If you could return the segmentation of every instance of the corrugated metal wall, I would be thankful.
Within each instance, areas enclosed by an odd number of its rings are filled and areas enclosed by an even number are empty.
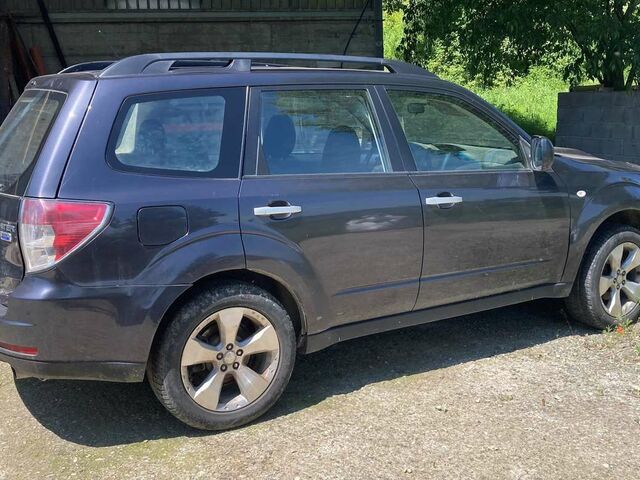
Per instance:
[[[336,10],[362,10],[367,0],[47,0],[46,4],[50,13],[63,12],[84,12],[106,11],[117,9],[145,10],[150,9],[190,9],[240,11],[251,11],[258,12],[263,10],[276,11],[288,11],[295,10],[299,11]],[[3,0],[4,7],[14,13],[37,13],[38,9],[35,1],[15,0]],[[371,2],[372,5],[380,2],[376,1]]]

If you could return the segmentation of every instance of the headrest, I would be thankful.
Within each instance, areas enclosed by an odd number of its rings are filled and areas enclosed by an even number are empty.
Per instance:
[[[360,171],[360,165],[361,149],[358,137],[354,129],[347,126],[340,126],[332,129],[327,138],[323,152],[322,161],[323,167],[327,173],[355,172]]]
[[[285,114],[278,114],[271,117],[263,133],[263,152],[266,160],[273,159],[281,159],[286,157],[291,154],[295,146],[296,140],[296,131],[291,117]]]
[[[166,133],[162,124],[158,120],[152,119],[147,119],[141,123],[137,133],[137,141],[136,150],[140,153],[147,155],[155,155],[164,153],[166,145]]]

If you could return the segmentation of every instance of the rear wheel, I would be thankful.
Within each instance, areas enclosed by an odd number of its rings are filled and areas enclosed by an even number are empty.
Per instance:
[[[602,232],[593,241],[587,252],[579,274],[570,296],[566,302],[567,308],[574,319],[593,327],[601,329],[637,320],[640,310],[640,231],[630,226],[622,225]]]
[[[230,428],[250,422],[267,411],[279,398],[289,380],[295,360],[295,337],[294,330],[286,310],[268,293],[249,284],[236,283],[218,286],[202,293],[178,310],[155,346],[149,367],[150,383],[157,397],[171,413],[184,422],[197,428],[215,430]]]

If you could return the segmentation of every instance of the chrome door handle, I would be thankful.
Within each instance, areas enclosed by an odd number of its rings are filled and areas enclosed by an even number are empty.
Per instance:
[[[425,199],[426,205],[436,205],[436,206],[453,204],[462,203],[463,201],[462,197],[456,196],[436,196],[434,197],[429,197]]]
[[[290,205],[284,206],[272,206],[254,207],[254,215],[257,216],[290,215],[302,212],[302,209],[300,206]]]

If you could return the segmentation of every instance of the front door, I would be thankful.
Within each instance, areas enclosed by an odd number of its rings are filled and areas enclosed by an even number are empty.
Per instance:
[[[273,88],[252,91],[252,107],[248,152],[257,152],[255,172],[245,172],[240,192],[240,218],[248,269],[270,272],[282,265],[306,272],[306,288],[311,288],[316,301],[326,304],[327,318],[312,318],[310,330],[319,330],[340,324],[412,310],[417,298],[422,258],[423,227],[420,200],[414,184],[384,141],[371,92],[367,88],[323,87]],[[265,238],[270,239],[278,253],[266,252]]]
[[[406,137],[406,153],[415,164],[417,171],[411,176],[421,195],[425,227],[424,261],[417,309],[498,294],[560,281],[569,242],[569,214],[567,193],[552,172],[535,172],[530,169],[518,135],[510,131],[508,123],[454,94],[388,89],[388,102],[397,115],[398,127]]]

